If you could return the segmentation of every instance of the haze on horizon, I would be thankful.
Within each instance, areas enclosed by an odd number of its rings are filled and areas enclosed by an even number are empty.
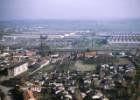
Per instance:
[[[82,19],[101,19],[105,20],[110,19],[140,19],[140,15],[139,11],[140,7],[140,0],[0,0],[0,20],[20,20],[29,19],[33,20],[40,19],[65,19],[70,20],[77,19],[81,20]]]

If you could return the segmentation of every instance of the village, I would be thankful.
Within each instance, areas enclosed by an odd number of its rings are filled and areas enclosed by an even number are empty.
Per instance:
[[[26,90],[31,89],[33,97],[39,100],[117,100],[116,97],[120,100],[124,100],[125,97],[128,100],[128,98],[133,98],[133,95],[135,95],[136,88],[135,85],[136,67],[131,56],[135,56],[135,53],[122,52],[116,51],[112,52],[100,51],[93,51],[87,50],[80,52],[49,52],[45,55],[41,55],[37,50],[18,49],[14,50],[7,48],[1,52],[0,57],[1,62],[0,67],[0,84],[5,87],[9,87],[8,91],[5,91],[6,95],[16,100],[16,98],[26,98],[28,95],[23,95]]]

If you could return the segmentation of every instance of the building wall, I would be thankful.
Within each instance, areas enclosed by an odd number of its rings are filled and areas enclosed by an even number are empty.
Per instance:
[[[10,77],[14,77],[23,73],[24,71],[25,73],[28,69],[28,63],[26,63],[28,62],[24,63],[9,70],[8,73]]]
[[[28,70],[28,63],[25,63],[19,66],[14,68],[14,76],[16,76]]]

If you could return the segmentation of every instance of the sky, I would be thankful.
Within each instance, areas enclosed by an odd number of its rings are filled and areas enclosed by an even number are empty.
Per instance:
[[[0,0],[0,20],[14,20],[33,19],[69,19],[67,20],[76,19],[105,19],[103,20],[110,19],[127,19],[140,18],[140,0]]]

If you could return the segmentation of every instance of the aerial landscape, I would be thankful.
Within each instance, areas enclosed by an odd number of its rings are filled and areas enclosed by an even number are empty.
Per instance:
[[[37,0],[15,0],[11,1],[5,0],[0,0],[0,100],[140,100],[140,14],[138,10],[140,7],[140,0],[102,0]]]

